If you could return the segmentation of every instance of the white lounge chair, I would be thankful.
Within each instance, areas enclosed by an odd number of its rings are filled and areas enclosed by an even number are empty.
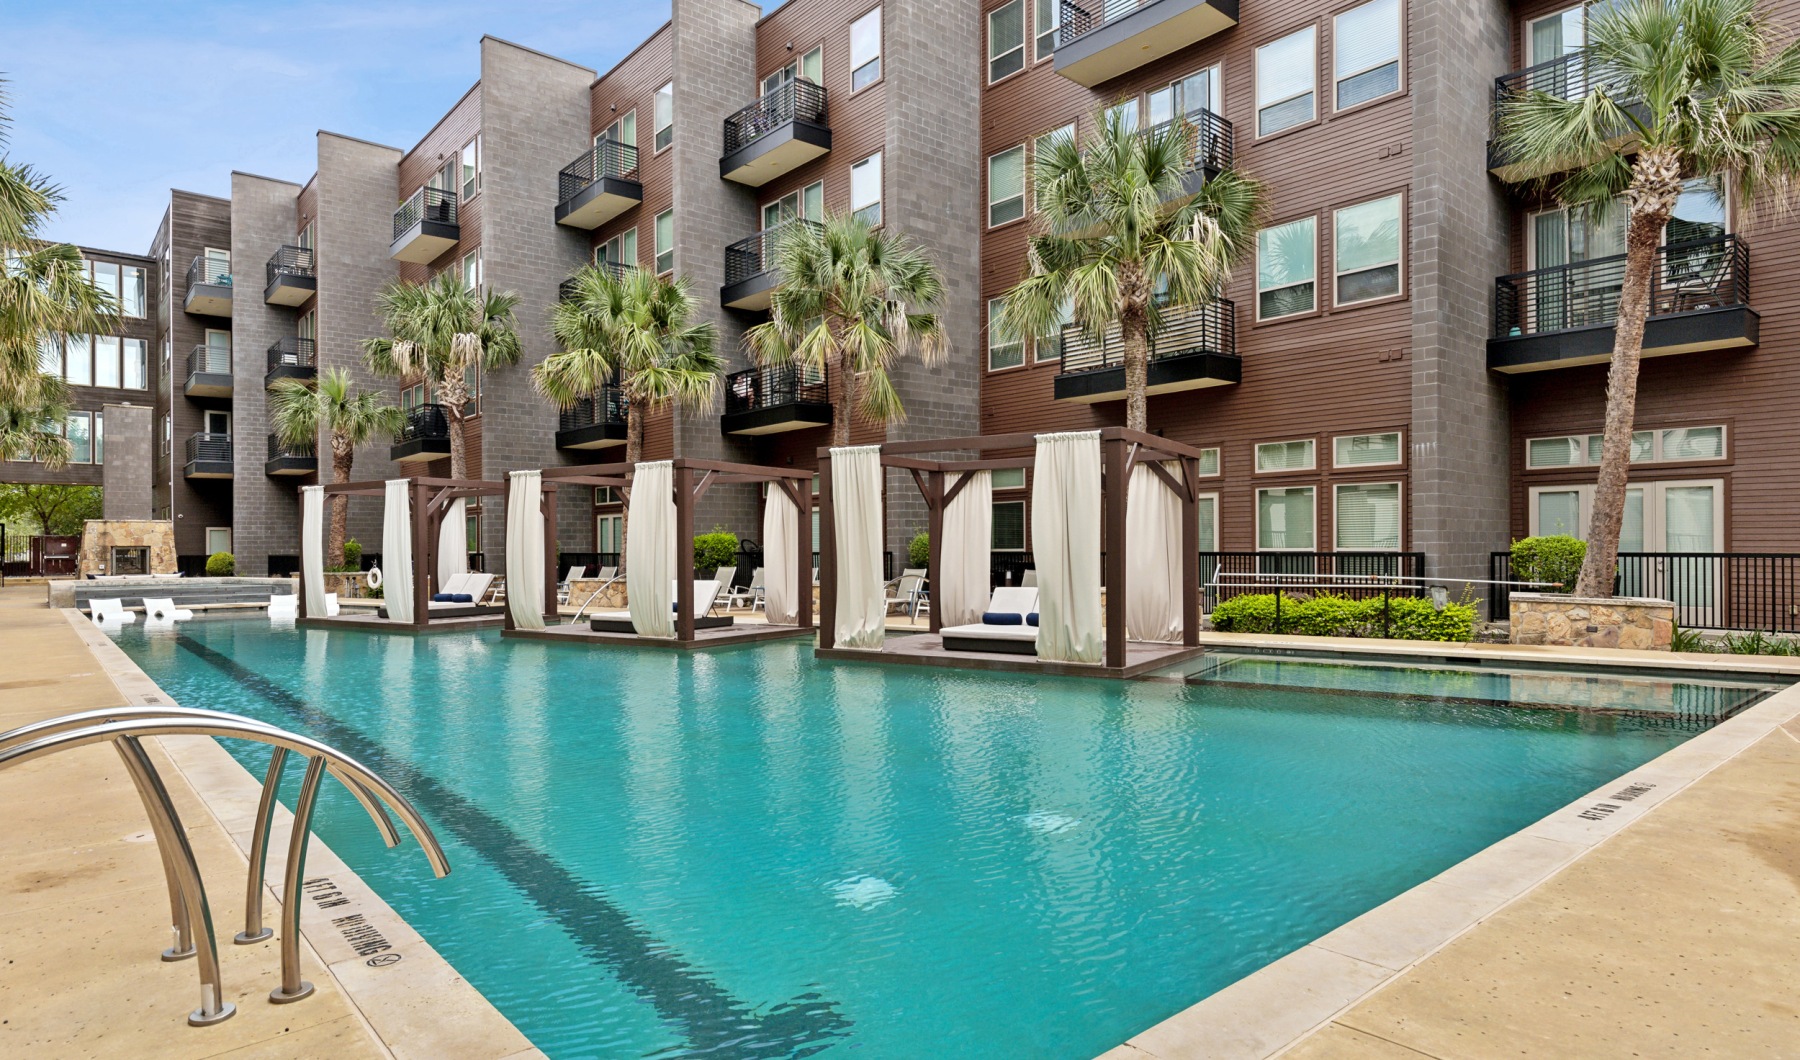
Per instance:
[[[572,583],[584,577],[586,572],[586,565],[572,565],[565,576],[558,584],[558,603],[568,603]]]
[[[945,650],[1035,655],[1038,628],[1035,623],[1038,603],[1038,589],[1022,587],[1001,587],[993,591],[981,622],[942,628],[940,632]],[[987,621],[1001,616],[1017,616],[1015,621]]]
[[[696,580],[693,584],[694,589],[693,610],[696,629],[723,628],[735,624],[731,616],[709,616],[708,613],[719,598],[721,591],[719,582],[715,580]],[[628,610],[594,614],[591,618],[589,626],[597,632],[635,633]],[[672,584],[671,589],[672,597],[677,595],[677,586]]]
[[[268,614],[272,617],[290,617],[297,616],[299,599],[298,594],[279,594],[270,596],[267,608]]]
[[[112,622],[120,624],[130,624],[135,622],[137,617],[134,612],[124,609],[121,600],[114,598],[98,598],[89,600],[90,617],[97,622]]]
[[[745,607],[753,610],[764,603],[765,579],[765,567],[755,567],[752,573],[749,585],[731,592],[727,595],[727,608]]]
[[[1037,573],[1035,568],[1022,571],[1022,576],[1021,587],[1028,587],[1033,588],[1037,587]]]
[[[897,605],[911,614],[916,606],[918,594],[925,589],[928,570],[920,569],[904,569],[900,576],[887,584],[886,609],[890,613]]]
[[[180,621],[192,620],[194,614],[192,610],[175,607],[172,598],[151,598],[146,597],[144,601],[146,617],[150,619]]]
[[[324,593],[325,613],[325,617],[334,617],[340,614],[338,594],[334,593]]]
[[[722,606],[729,611],[732,588],[732,584],[737,578],[740,568],[736,565],[727,567],[720,567],[715,570],[712,578],[720,587],[720,595],[715,600],[715,606]]]

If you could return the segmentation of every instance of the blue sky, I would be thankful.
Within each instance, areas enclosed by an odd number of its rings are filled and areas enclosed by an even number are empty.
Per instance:
[[[400,147],[410,147],[477,80],[481,34],[501,37],[604,72],[668,19],[668,0],[461,0],[225,2],[221,0],[141,0],[133,3],[68,0],[0,0],[0,74],[10,81],[13,121],[10,157],[42,169],[63,187],[66,199],[45,235],[56,240],[141,254],[147,249],[166,205],[169,187],[225,196],[232,169],[295,181],[308,179],[316,162],[315,131],[324,129]]]

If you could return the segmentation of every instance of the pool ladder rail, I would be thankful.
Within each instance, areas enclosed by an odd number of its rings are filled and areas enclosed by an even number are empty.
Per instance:
[[[448,875],[451,866],[431,829],[406,798],[368,767],[328,745],[254,719],[212,710],[143,706],[86,711],[38,722],[0,733],[0,769],[81,746],[109,742],[116,748],[144,807],[161,858],[169,894],[174,944],[161,955],[165,962],[197,957],[202,1004],[186,1017],[192,1026],[209,1026],[231,1018],[237,1008],[224,997],[210,909],[193,849],[164,783],[141,742],[144,736],[195,735],[248,740],[273,747],[262,787],[250,850],[244,930],[234,937],[238,945],[267,941],[274,932],[262,922],[267,853],[283,767],[290,752],[307,758],[305,774],[295,806],[284,873],[281,942],[282,982],[269,996],[272,1003],[289,1003],[310,996],[315,988],[300,976],[300,895],[313,810],[324,774],[332,774],[365,809],[388,848],[401,842],[388,809],[414,834],[438,879]]]
[[[601,584],[578,608],[575,614],[570,620],[569,625],[579,624],[582,615],[590,604],[604,592],[625,577],[622,571]]]

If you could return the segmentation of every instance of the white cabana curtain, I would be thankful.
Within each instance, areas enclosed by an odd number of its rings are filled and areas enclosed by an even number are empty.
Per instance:
[[[466,500],[460,498],[453,501],[446,512],[440,528],[437,544],[437,591],[443,592],[451,577],[468,573],[468,553],[466,507]]]
[[[408,623],[415,622],[413,592],[414,566],[410,501],[411,481],[406,479],[392,479],[385,483],[382,560],[383,564],[383,594],[389,617],[397,622]]]
[[[1102,662],[1104,645],[1100,596],[1101,458],[1099,431],[1083,431],[1037,435],[1031,509],[1033,552],[1038,577],[1039,605],[1038,658],[1048,661],[1093,664]]]
[[[884,642],[886,604],[884,590],[880,446],[858,446],[831,449],[831,458],[836,577],[835,643],[839,647],[879,650]]]
[[[942,626],[978,623],[989,599],[992,535],[992,473],[984,470],[973,473],[973,477],[947,506],[943,516],[939,560],[938,583],[932,586],[932,606],[936,609]],[[960,476],[947,480],[946,491],[955,486]]]
[[[307,616],[320,617],[326,614],[323,562],[323,530],[325,499],[323,485],[301,487],[302,515],[302,588]]]
[[[795,555],[798,535],[799,511],[787,495],[776,483],[770,483],[764,507],[763,534],[763,570],[766,620],[772,624],[793,624],[797,622],[800,586],[800,574]]]
[[[505,544],[506,602],[514,626],[521,629],[544,629],[546,562],[544,546],[544,523],[541,508],[541,470],[511,472],[506,512]]]
[[[675,509],[671,461],[637,463],[632,481],[627,516],[626,580],[629,612],[636,634],[646,637],[671,638],[675,637],[672,588],[676,574]]]
[[[1129,480],[1126,538],[1127,587],[1126,600],[1114,602],[1125,606],[1128,639],[1155,642],[1178,642],[1182,639],[1180,525],[1182,502],[1147,464],[1134,467]],[[1179,480],[1181,473],[1179,463],[1168,463],[1163,466]]]

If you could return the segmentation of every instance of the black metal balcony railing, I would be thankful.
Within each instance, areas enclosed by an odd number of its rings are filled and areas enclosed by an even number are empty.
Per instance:
[[[456,191],[427,186],[419,189],[402,204],[393,214],[393,239],[397,240],[406,232],[423,221],[449,225],[458,225],[458,201]]]
[[[731,285],[769,271],[773,266],[773,259],[782,234],[796,225],[807,225],[817,229],[822,227],[818,222],[800,218],[794,218],[779,223],[761,232],[727,246],[725,253],[725,285]]]
[[[826,90],[808,80],[796,80],[764,95],[724,120],[724,152],[729,155],[783,125],[798,120],[823,125],[826,121]]]
[[[199,255],[193,259],[187,272],[186,282],[188,290],[200,285],[222,286],[227,287],[232,286],[232,271],[229,259],[222,260],[204,255]]]
[[[1088,0],[1088,7],[1066,0],[1060,0],[1060,12],[1061,20],[1056,42],[1058,47],[1068,43],[1107,24],[1132,13],[1156,0]]]
[[[445,406],[431,403],[414,406],[405,412],[406,421],[395,437],[396,445],[412,441],[448,441],[450,436],[448,415]]]
[[[311,248],[283,245],[268,261],[266,267],[266,285],[273,285],[278,276],[315,277],[315,254]]]
[[[1501,117],[1508,103],[1532,91],[1544,92],[1566,100],[1583,98],[1593,89],[1610,87],[1606,75],[1584,49],[1519,70],[1510,72],[1495,79],[1490,117],[1490,165],[1502,162],[1491,144],[1499,138]],[[1617,98],[1622,105],[1629,106],[1634,102],[1628,98]]]
[[[1195,353],[1235,354],[1235,306],[1230,300],[1220,299],[1195,308],[1164,309],[1161,329],[1150,338],[1149,359],[1155,360]],[[1060,372],[1066,374],[1120,367],[1123,363],[1123,345],[1116,325],[1108,328],[1098,341],[1077,325],[1071,324],[1062,328]]]
[[[622,391],[618,386],[609,385],[603,387],[597,396],[578,400],[574,406],[559,411],[558,432],[577,430],[593,426],[612,425],[624,425],[627,421],[628,407]]]
[[[186,441],[186,459],[188,463],[203,462],[214,462],[231,463],[233,458],[231,436],[227,434],[201,433],[192,434]]]
[[[1622,254],[1499,277],[1495,285],[1495,336],[1503,338],[1615,323],[1627,260]],[[1652,275],[1649,313],[1655,316],[1749,303],[1748,248],[1738,236],[1728,235],[1670,243],[1660,248]]]
[[[316,343],[314,339],[288,336],[277,340],[267,351],[269,370],[283,367],[306,368],[316,367]]]
[[[595,263],[595,267],[600,269],[611,275],[615,279],[623,279],[628,271],[634,271],[637,266],[629,266],[622,263],[601,261]],[[559,283],[558,294],[559,301],[570,301],[574,296],[576,285],[576,278],[572,276],[565,279]]]
[[[558,176],[558,194],[560,202],[567,202],[585,189],[603,178],[637,180],[638,150],[634,145],[628,145],[604,137],[574,161],[560,170]]]
[[[814,368],[785,364],[735,372],[725,378],[725,413],[729,415],[745,413],[768,408],[805,403],[827,404],[830,400],[827,379]]]
[[[284,441],[278,434],[268,434],[267,439],[267,460],[272,461],[279,459],[316,458],[315,446],[308,444],[295,444]]]
[[[1200,107],[1180,117],[1145,129],[1145,135],[1157,134],[1172,129],[1181,129],[1190,139],[1189,170],[1224,170],[1230,166],[1233,158],[1234,136],[1232,124],[1214,112]]]
[[[194,347],[187,361],[187,373],[190,378],[197,374],[219,374],[228,375],[232,373],[231,352],[228,348],[214,347],[202,344]]]

